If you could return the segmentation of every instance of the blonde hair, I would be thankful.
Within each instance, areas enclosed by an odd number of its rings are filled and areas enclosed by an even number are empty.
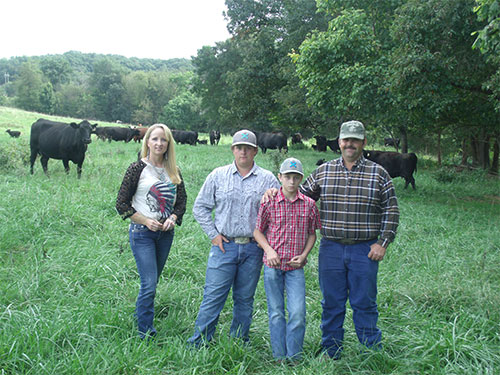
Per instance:
[[[164,130],[166,138],[168,142],[167,152],[164,154],[168,157],[164,158],[163,165],[169,176],[173,184],[180,184],[181,180],[178,167],[177,168],[175,153],[175,141],[172,134],[171,130],[167,126],[163,124],[155,124],[150,126],[145,135],[144,138],[141,151],[141,158],[147,158],[149,151],[148,142],[151,134],[153,130],[160,128]]]

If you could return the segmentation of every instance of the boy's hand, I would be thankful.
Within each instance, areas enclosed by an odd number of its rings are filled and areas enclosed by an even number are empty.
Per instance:
[[[299,255],[294,257],[289,261],[286,264],[294,268],[299,268],[305,265],[306,259],[306,257],[301,256],[303,255]]]
[[[271,248],[266,251],[267,264],[271,267],[279,267],[281,263],[280,260],[280,258],[274,249]]]

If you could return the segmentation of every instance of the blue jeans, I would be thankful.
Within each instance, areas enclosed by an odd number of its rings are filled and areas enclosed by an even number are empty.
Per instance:
[[[140,288],[136,303],[136,316],[140,338],[144,338],[146,334],[154,336],[156,331],[153,325],[154,309],[154,300],[158,281],[168,257],[174,236],[174,230],[153,232],[144,225],[136,224],[130,224],[129,231],[129,237],[131,249],[135,258],[140,279]]]
[[[376,240],[353,245],[343,245],[327,239],[322,238],[319,249],[319,284],[323,295],[322,306],[322,345],[331,357],[340,356],[344,334],[343,324],[346,310],[346,303],[348,296],[353,312],[353,321],[359,342],[368,347],[379,347],[381,339],[381,332],[377,327],[378,313],[376,300],[377,294],[377,282],[378,262],[368,258],[370,247]]]
[[[256,242],[251,242],[247,244],[237,244],[233,242],[224,243],[225,254],[216,246],[212,246],[208,259],[205,284],[203,298],[195,324],[194,334],[187,340],[190,345],[199,346],[204,342],[209,342],[213,337],[218,320],[231,288],[233,297],[233,317],[230,332],[230,337],[239,337],[246,341],[248,340],[250,326],[252,319],[254,295],[262,267],[262,250],[258,247]]]
[[[264,284],[266,293],[268,308],[270,336],[272,349],[274,358],[281,359],[286,358],[299,359],[303,349],[303,343],[305,334],[306,322],[305,283],[304,272],[304,268],[287,271],[271,268],[265,265],[264,268]],[[284,296],[285,290],[287,299],[288,323],[286,322],[285,313],[285,298]]]

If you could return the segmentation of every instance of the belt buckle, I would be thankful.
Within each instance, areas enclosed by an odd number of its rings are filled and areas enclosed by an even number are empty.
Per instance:
[[[248,244],[250,241],[249,237],[235,237],[234,240],[235,243],[238,244]]]

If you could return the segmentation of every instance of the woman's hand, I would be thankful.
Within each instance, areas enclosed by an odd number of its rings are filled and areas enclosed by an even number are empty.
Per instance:
[[[164,222],[161,230],[166,231],[172,230],[175,226],[176,222],[175,218],[173,216],[169,216],[171,217],[167,218],[165,222]]]
[[[156,220],[147,218],[146,221],[145,225],[152,231],[155,232],[159,230],[162,230],[164,224],[163,224]]]

